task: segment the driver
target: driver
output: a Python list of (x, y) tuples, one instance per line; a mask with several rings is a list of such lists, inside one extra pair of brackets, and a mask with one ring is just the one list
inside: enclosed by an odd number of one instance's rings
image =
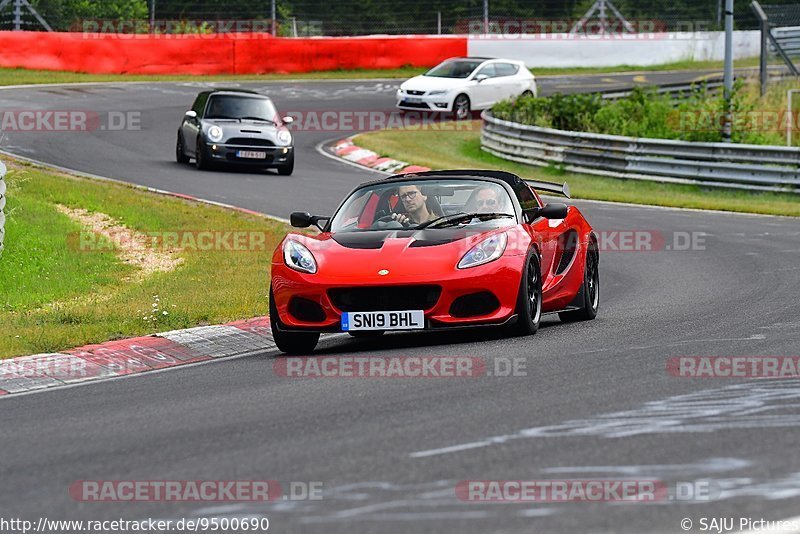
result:
[(407, 225), (414, 224), (419, 225), (437, 218), (437, 216), (428, 209), (427, 202), (427, 196), (425, 196), (417, 185), (405, 185), (398, 188), (398, 195), (403, 205), (405, 213), (393, 213), (392, 218), (402, 224)]
[(503, 204), (502, 199), (497, 188), (489, 186), (481, 186), (476, 191), (474, 200), (476, 213), (489, 213), (502, 212)]

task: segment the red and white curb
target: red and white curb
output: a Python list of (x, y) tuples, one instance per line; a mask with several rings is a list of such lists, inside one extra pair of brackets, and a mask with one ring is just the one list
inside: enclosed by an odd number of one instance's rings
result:
[(58, 353), (30, 355), (0, 361), (0, 396), (6, 396), (38, 390), (141, 373), (215, 359), (231, 357), (261, 351), (273, 351), (276, 347), (271, 334), (268, 316), (234, 322), (223, 325), (206, 326), (160, 333), (150, 336), (134, 338), (81, 347)]
[(382, 157), (374, 151), (362, 148), (354, 144), (352, 138), (347, 138), (334, 143), (331, 147), (332, 153), (343, 159), (353, 163), (387, 173), (398, 174), (404, 174), (418, 172), (423, 172), (431, 170), (430, 168), (421, 166), (413, 165), (401, 161), (386, 157)]

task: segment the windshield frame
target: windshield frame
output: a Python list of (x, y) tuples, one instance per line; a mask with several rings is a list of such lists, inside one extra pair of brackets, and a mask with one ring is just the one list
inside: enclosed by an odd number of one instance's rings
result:
[[(505, 181), (489, 177), (465, 175), (461, 176), (415, 176), (411, 175), (367, 182), (360, 185), (347, 194), (328, 220), (322, 230), (323, 233), (339, 233), (331, 231), (334, 220), (352, 197), (364, 189), (389, 185), (394, 185), (398, 187), (406, 183), (432, 182), (443, 181), (475, 181), (484, 182), (500, 186), (510, 198), (514, 219), (514, 224), (523, 224), (522, 210), (515, 192), (511, 186)], [(384, 231), (391, 230), (397, 231), (398, 229), (367, 228), (358, 232)], [(424, 231), (431, 231), (443, 230), (447, 228), (425, 228)], [(417, 231), (415, 227), (403, 229), (406, 231)]]
[[(480, 60), (468, 58), (458, 58), (456, 59), (448, 59), (435, 66), (421, 75), (426, 77), (447, 79), (456, 80), (470, 80), (475, 74), (488, 60)], [(475, 67), (465, 76), (445, 76), (430, 74), (430, 73), (449, 63), (475, 63)]]
[[(212, 94), (209, 97), (206, 103), (203, 115), (203, 120), (226, 120), (224, 119), (210, 115), (212, 102), (216, 99), (236, 99), (257, 101), (263, 105), (271, 107), (273, 114), (272, 118), (266, 119), (262, 119), (266, 122), (270, 122), (276, 125), (281, 125), (280, 115), (276, 107), (271, 99), (267, 97), (258, 95), (240, 94), (220, 93)], [(227, 120), (251, 120), (238, 117)]]

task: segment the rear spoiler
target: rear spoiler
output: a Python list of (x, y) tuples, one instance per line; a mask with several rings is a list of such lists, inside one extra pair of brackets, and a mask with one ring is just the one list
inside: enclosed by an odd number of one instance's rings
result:
[(541, 191), (565, 196), (566, 198), (571, 199), (570, 190), (567, 183), (560, 184), (551, 182), (526, 179), (524, 181), (534, 189)]

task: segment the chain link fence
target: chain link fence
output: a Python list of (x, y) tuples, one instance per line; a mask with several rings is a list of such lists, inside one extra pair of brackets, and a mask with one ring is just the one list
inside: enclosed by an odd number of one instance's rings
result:
[[(555, 33), (570, 27), (601, 1), (614, 26), (617, 11), (637, 31), (700, 31), (722, 29), (724, 0), (557, 0), (407, 0), (401, 3), (391, 0), (343, 0), (337, 3), (318, 0), (274, 0), (275, 33), (284, 36), (330, 36), (436, 34), (502, 33), (508, 28), (522, 25), (541, 33)], [(166, 33), (209, 33), (235, 30), (272, 31), (273, 0), (104, 0), (100, 2), (87, 2), (83, 0), (29, 0), (31, 6), (57, 31), (84, 31), (101, 28), (104, 21), (108, 30), (115, 28), (124, 33), (145, 33), (151, 31)], [(747, 2), (736, 2), (735, 13), (736, 29), (757, 29), (758, 23)], [(15, 0), (9, 0), (0, 12), (0, 29), (13, 29)], [(42, 30), (41, 25), (30, 11), (22, 9), (21, 29)], [(785, 2), (773, 0), (770, 6), (779, 11), (796, 0)]]

